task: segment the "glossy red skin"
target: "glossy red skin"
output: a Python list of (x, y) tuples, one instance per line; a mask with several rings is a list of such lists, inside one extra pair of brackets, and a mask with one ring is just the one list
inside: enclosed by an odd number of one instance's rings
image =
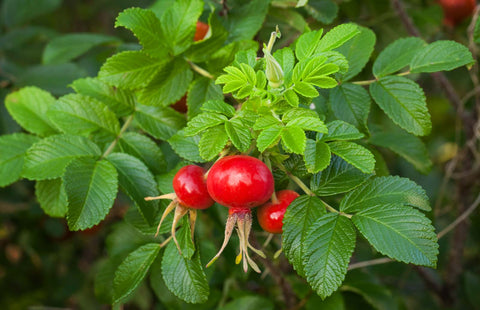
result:
[(276, 193), (278, 201), (277, 203), (269, 202), (259, 207), (257, 211), (257, 218), (260, 225), (264, 230), (271, 233), (278, 234), (282, 233), (283, 221), (284, 215), (288, 206), (290, 205), (292, 201), (299, 197), (299, 194), (294, 191), (290, 190), (281, 190)]
[(205, 209), (213, 205), (214, 202), (208, 193), (205, 178), (205, 170), (201, 167), (194, 165), (188, 165), (183, 167), (178, 171), (173, 180), (173, 187), (179, 203), (187, 207), (195, 209)]
[(194, 41), (199, 41), (203, 39), (207, 33), (209, 29), (209, 28), (208, 24), (206, 24), (200, 21), (197, 21), (196, 27), (196, 31), (194, 37)]
[(246, 212), (245, 209), (253, 208), (262, 204), (269, 200), (274, 190), (274, 181), (273, 176), (270, 170), (263, 162), (256, 158), (243, 155), (235, 155), (225, 157), (217, 161), (210, 169), (207, 179), (207, 188), (210, 195), (215, 201), (222, 205), (233, 209), (232, 213)]
[(438, 0), (443, 9), (444, 14), (444, 18), (443, 23), (449, 26), (454, 26), (473, 14), (474, 9), (476, 5), (476, 0)]

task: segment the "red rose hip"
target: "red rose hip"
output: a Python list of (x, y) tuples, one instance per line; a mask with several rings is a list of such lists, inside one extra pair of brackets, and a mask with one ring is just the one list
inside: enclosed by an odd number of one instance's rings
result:
[(257, 218), (259, 223), (263, 230), (271, 233), (278, 234), (282, 233), (283, 221), (284, 215), (288, 206), (300, 195), (296, 192), (291, 190), (281, 190), (276, 193), (277, 202), (269, 202), (259, 207), (257, 211)]
[(246, 273), (249, 265), (255, 271), (261, 273), (257, 265), (250, 257), (247, 250), (250, 249), (259, 255), (265, 257), (263, 252), (254, 248), (249, 242), (249, 236), (252, 224), (251, 208), (258, 206), (269, 200), (274, 190), (274, 181), (273, 176), (269, 168), (263, 162), (256, 158), (243, 155), (234, 155), (225, 157), (219, 160), (213, 165), (209, 171), (207, 179), (207, 188), (210, 195), (216, 202), (229, 208), (229, 214), (225, 228), (225, 237), (221, 248), (215, 256), (207, 265), (207, 267), (216, 261), (226, 246), (236, 226), (239, 239), (240, 252), (235, 260), (238, 265), (243, 259), (243, 268)]
[(201, 167), (194, 165), (190, 165), (183, 167), (178, 171), (173, 180), (173, 187), (179, 203), (190, 208), (199, 209), (205, 209), (210, 207), (214, 202), (208, 193), (205, 178), (205, 170)]
[(171, 193), (156, 197), (146, 197), (145, 200), (149, 201), (159, 199), (171, 199), (172, 201), (165, 210), (158, 225), (156, 235), (158, 235), (160, 228), (165, 218), (171, 211), (175, 210), (174, 217), (171, 228), (171, 235), (181, 255), (182, 252), (175, 235), (175, 229), (179, 220), (188, 213), (189, 215), (191, 232), (193, 237), (194, 230), (196, 219), (196, 209), (207, 209), (214, 204), (214, 202), (208, 193), (205, 178), (205, 170), (201, 167), (194, 165), (188, 165), (182, 168), (174, 175), (173, 182), (174, 193)]
[(207, 188), (210, 195), (215, 201), (224, 206), (235, 209), (252, 208), (260, 205), (269, 200), (274, 190), (274, 183), (273, 176), (269, 168), (263, 162), (256, 158), (243, 155), (235, 155), (222, 158), (213, 165), (209, 172), (207, 180)]

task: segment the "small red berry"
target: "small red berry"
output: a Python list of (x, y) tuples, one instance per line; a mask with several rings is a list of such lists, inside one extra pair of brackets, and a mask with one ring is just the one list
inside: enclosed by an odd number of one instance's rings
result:
[(256, 158), (243, 155), (235, 155), (225, 157), (217, 161), (210, 169), (207, 179), (207, 188), (210, 195), (215, 201), (222, 205), (230, 208), (239, 209), (252, 208), (260, 205), (269, 200), (274, 190), (274, 183), (273, 176), (269, 168), (263, 162)]
[(196, 27), (196, 31), (194, 37), (194, 41), (199, 41), (204, 39), (209, 30), (209, 25), (200, 21), (197, 21)]
[(205, 209), (213, 205), (214, 202), (208, 193), (205, 178), (205, 170), (201, 167), (194, 165), (188, 165), (181, 168), (176, 174), (173, 180), (173, 187), (179, 201), (179, 203), (187, 207), (197, 209)]
[(257, 215), (258, 221), (260, 225), (265, 231), (276, 234), (282, 233), (283, 221), (284, 215), (288, 206), (290, 205), (292, 201), (296, 199), (300, 195), (296, 192), (291, 190), (282, 190), (278, 192), (277, 191), (276, 196), (278, 201), (276, 203), (272, 202), (269, 202), (259, 207), (257, 211)]

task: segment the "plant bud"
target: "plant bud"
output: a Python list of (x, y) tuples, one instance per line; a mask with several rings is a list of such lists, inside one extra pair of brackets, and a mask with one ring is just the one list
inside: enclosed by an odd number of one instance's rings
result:
[(266, 76), (269, 82), (269, 85), (273, 88), (278, 88), (283, 85), (283, 78), (284, 76), (283, 71), (280, 65), (276, 60), (270, 53), (270, 52), (265, 49), (264, 50), (264, 56), (266, 63)]

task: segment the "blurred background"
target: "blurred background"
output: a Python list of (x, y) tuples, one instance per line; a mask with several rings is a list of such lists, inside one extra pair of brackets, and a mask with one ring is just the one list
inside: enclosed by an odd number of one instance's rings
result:
[[(123, 219), (130, 204), (127, 198), (120, 196), (106, 219), (94, 228), (79, 232), (69, 232), (65, 219), (48, 217), (42, 210), (34, 196), (34, 182), (22, 181), (0, 189), (0, 309), (106, 309), (110, 307), (101, 294), (107, 289), (99, 278), (99, 271), (105, 272), (107, 254), (119, 253), (143, 240)], [(73, 91), (67, 86), (77, 78), (96, 75), (103, 62), (116, 52), (140, 48), (135, 38), (127, 30), (114, 28), (115, 18), (124, 9), (133, 6), (147, 8), (159, 5), (155, 0), (1, 0), (0, 6), (0, 135), (21, 131), (6, 111), (3, 101), (7, 94), (23, 86), (36, 85), (58, 96)], [(299, 301), (299, 309), (480, 309), (480, 214), (475, 211), (460, 232), (452, 232), (441, 239), (439, 265), (436, 271), (416, 268), (407, 265), (392, 263), (351, 271), (340, 291), (324, 302), (312, 292), (306, 283), (295, 275), (283, 257), (277, 263), (292, 286)], [(460, 210), (465, 210), (480, 191), (478, 178), (457, 173), (458, 155), (465, 147), (466, 136), (452, 106), (439, 85), (426, 74), (416, 78), (424, 89), (433, 124), (433, 132), (424, 139), (432, 165), (428, 161), (411, 164), (388, 149), (381, 149), (385, 162), (385, 171), (411, 178), (426, 189), (433, 208), (430, 216), (438, 232), (455, 219)], [(295, 9), (295, 1), (271, 1), (262, 29), (254, 39), (264, 43), (277, 24), (283, 35), (276, 48), (291, 44), (306, 29), (330, 28), (340, 23), (354, 22), (374, 30), (377, 40), (371, 61), (358, 79), (371, 80), (371, 63), (381, 50), (396, 39), (409, 35), (392, 6), (396, 1), (356, 0), (325, 0), (309, 1), (305, 7)], [(161, 279), (156, 279), (154, 269), (149, 283), (144, 283), (131, 298), (125, 309), (268, 309), (283, 308), (280, 289), (269, 275), (248, 277), (221, 264), (210, 281), (211, 295), (207, 304), (192, 306), (179, 301), (166, 288)], [(425, 0), (403, 1), (406, 11), (426, 42), (443, 39), (454, 40), (469, 46), (470, 15), (452, 25), (445, 22), (443, 9), (437, 2)], [(465, 111), (474, 111), (474, 83), (466, 69), (458, 69), (446, 75), (465, 105)], [(78, 40), (77, 52), (65, 57), (51, 57), (49, 50), (55, 41), (70, 33), (88, 33), (96, 35), (88, 44)], [(355, 260), (360, 261), (375, 257), (368, 246), (357, 246)], [(201, 245), (207, 259), (215, 249), (214, 243), (207, 241)], [(378, 124), (389, 126), (384, 114), (373, 111), (372, 116)], [(225, 1), (232, 10), (248, 1)], [(222, 8), (219, 1), (205, 0), (206, 7)], [(208, 230), (210, 222), (206, 219), (199, 224), (198, 230)], [(478, 167), (479, 161), (476, 157), (474, 167)]]

